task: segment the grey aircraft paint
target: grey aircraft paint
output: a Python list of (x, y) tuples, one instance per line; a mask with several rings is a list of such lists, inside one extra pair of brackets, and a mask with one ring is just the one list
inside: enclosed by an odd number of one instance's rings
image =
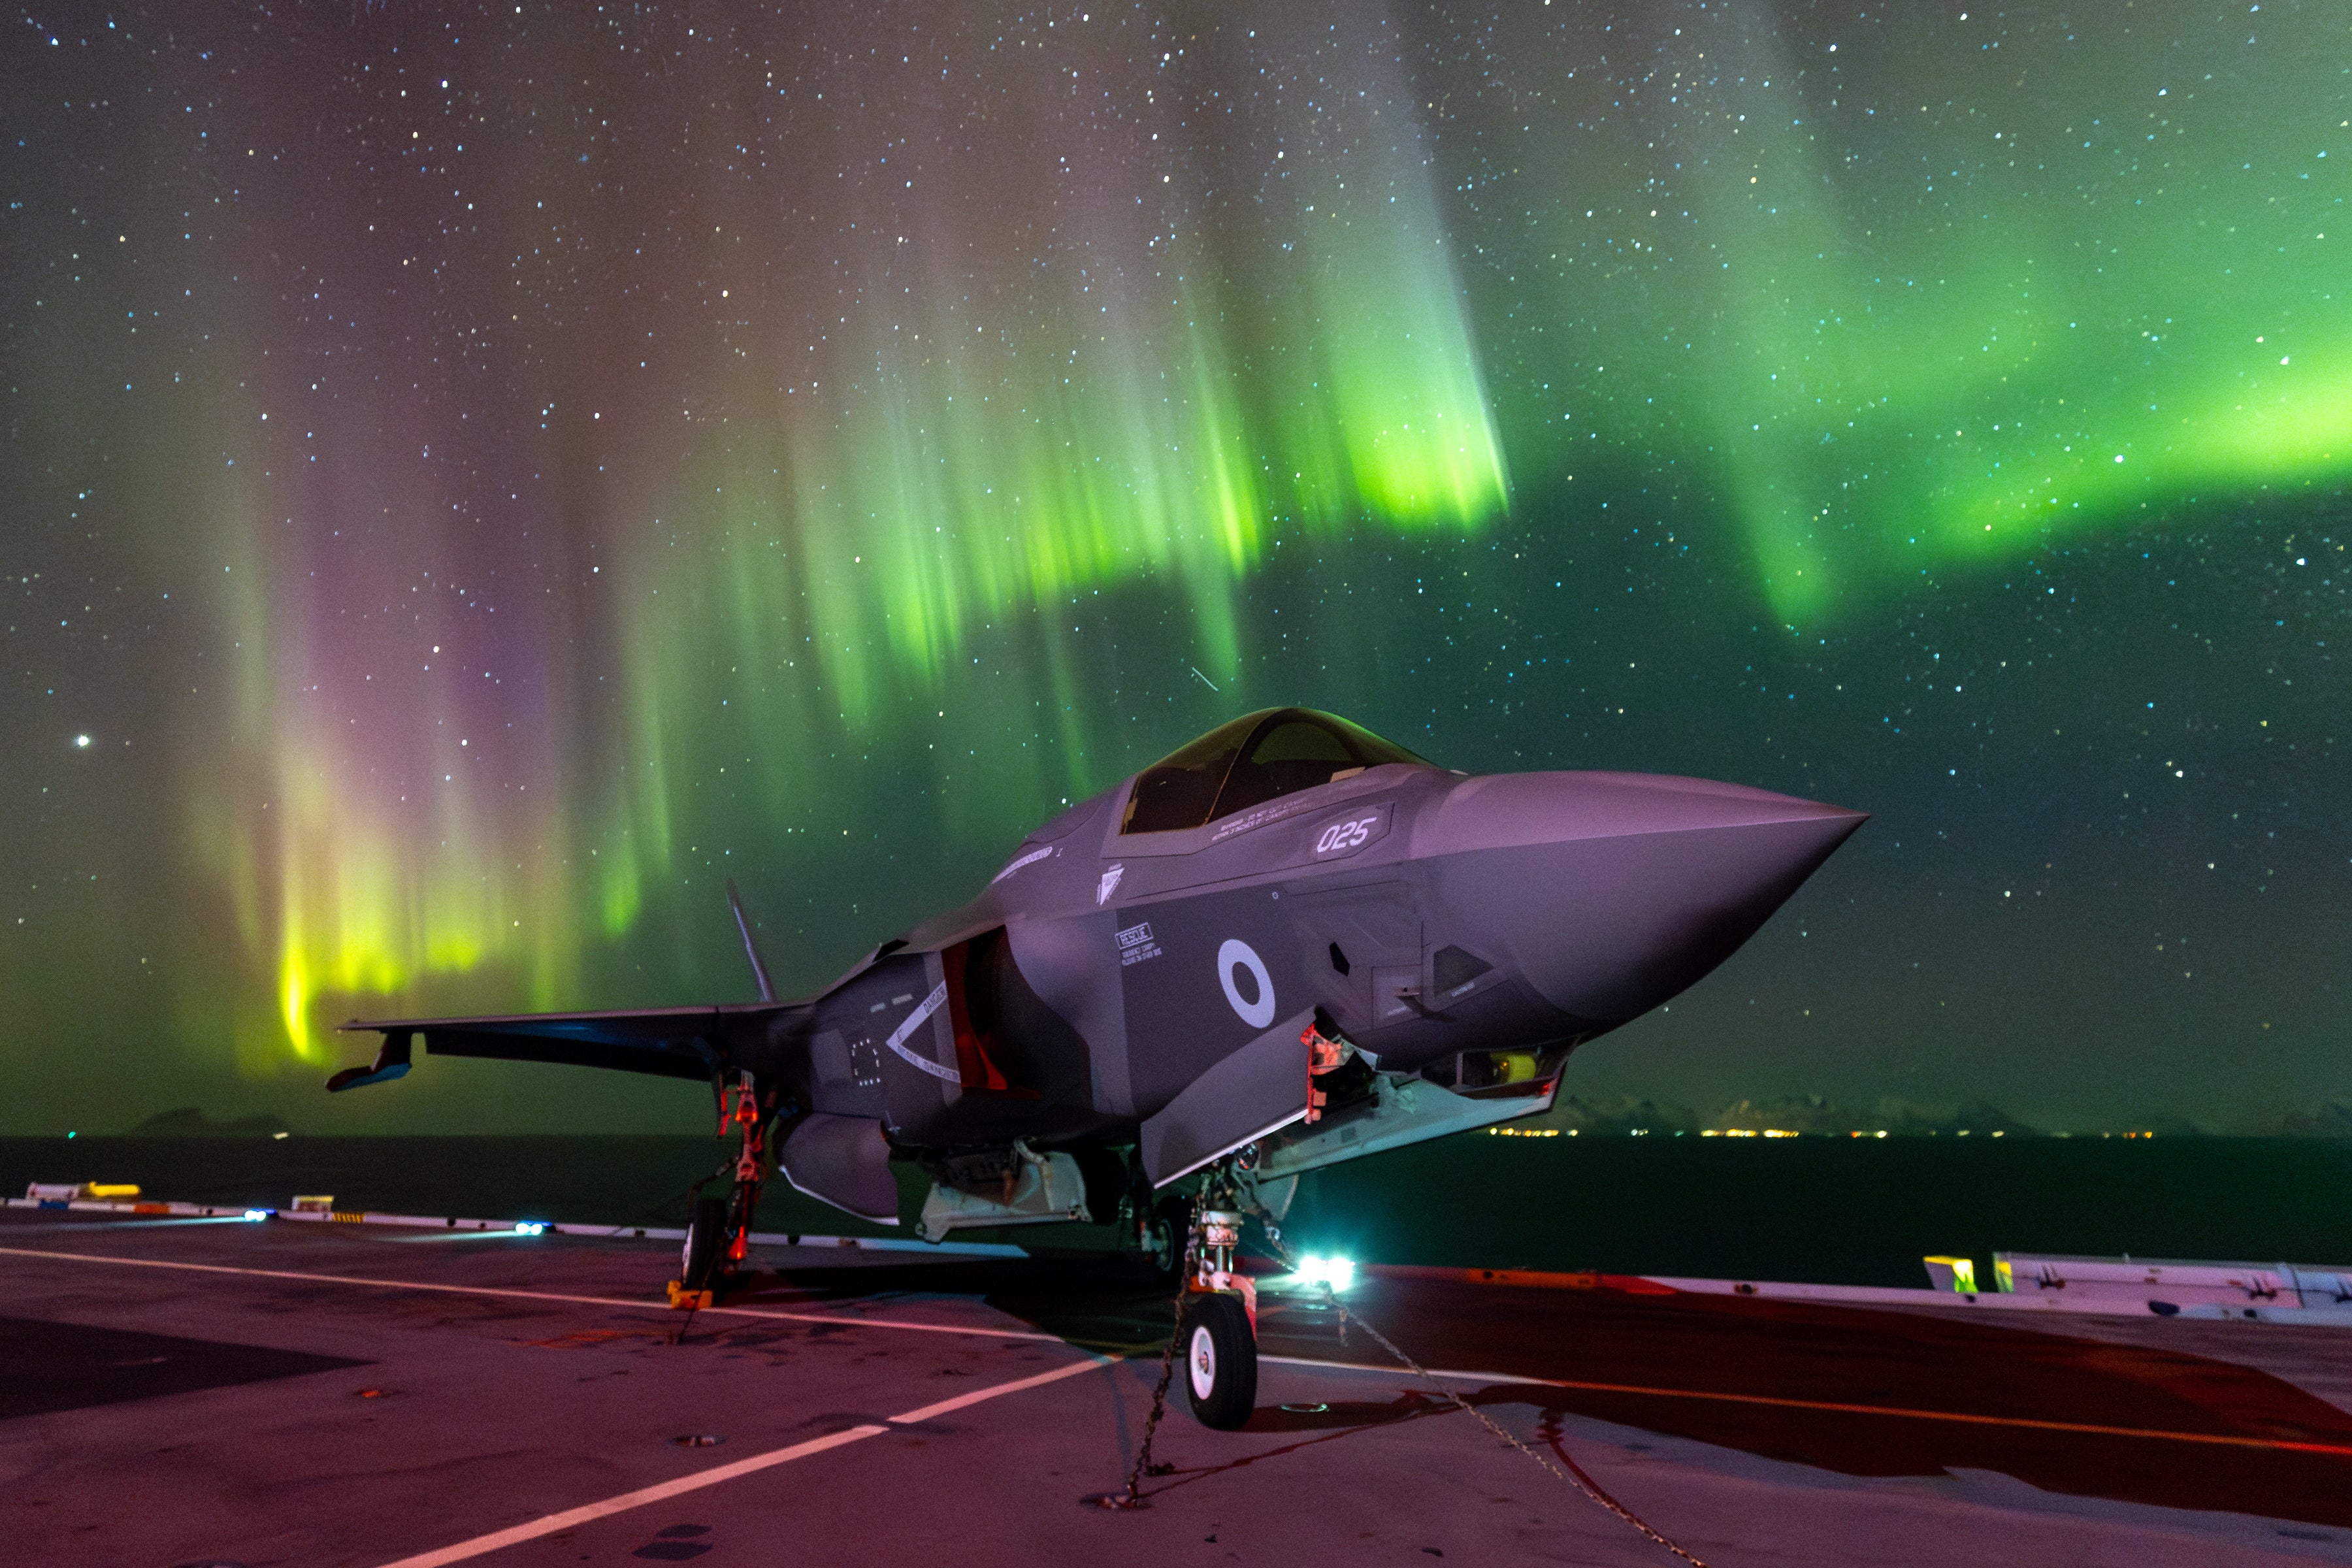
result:
[[(1675, 996), (1733, 952), (1863, 821), (1864, 814), (1727, 784), (1633, 773), (1559, 772), (1469, 776), (1439, 768), (1328, 715), (1284, 708), (1245, 716), (1051, 820), (1022, 842), (979, 896), (883, 945), (816, 995), (798, 1001), (614, 1013), (352, 1023), (385, 1037), (374, 1066), (336, 1075), (335, 1089), (402, 1075), (415, 1035), (435, 1053), (570, 1062), (734, 1083), (750, 1073), (761, 1113), (784, 1133), (779, 1162), (795, 1187), (868, 1218), (897, 1221), (887, 1159), (914, 1156), (950, 1184), (962, 1161), (1013, 1151), (1135, 1152), (1142, 1178), (1160, 1185), (1247, 1145), (1255, 1168), (1285, 1173), (1548, 1108), (1569, 1052)], [(1347, 1063), (1321, 1080), (1331, 1103), (1307, 1126), (1308, 1028), (1346, 1042)]]

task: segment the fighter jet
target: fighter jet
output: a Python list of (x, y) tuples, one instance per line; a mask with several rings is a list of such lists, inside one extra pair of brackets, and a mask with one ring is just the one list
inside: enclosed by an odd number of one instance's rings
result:
[(881, 943), (815, 995), (782, 1001), (731, 884), (729, 891), (760, 1001), (630, 1011), (352, 1022), (383, 1037), (373, 1065), (336, 1074), (337, 1091), (404, 1076), (419, 1036), (431, 1054), (575, 1064), (709, 1081), (740, 1144), (728, 1196), (695, 1201), (673, 1300), (713, 1288), (742, 1257), (769, 1152), (793, 1188), (872, 1222), (900, 1222), (893, 1162), (912, 1163), (929, 1179), (916, 1229), (933, 1243), (963, 1227), (1114, 1222), (1188, 1292), (1185, 1357), (1193, 1411), (1211, 1426), (1239, 1426), (1255, 1399), (1255, 1296), (1233, 1253), (1247, 1214), (1278, 1223), (1304, 1171), (1549, 1110), (1571, 1051), (1673, 998), (1734, 952), (1865, 819), (1864, 814), (1734, 784), (1620, 772), (1473, 774), (1447, 769), (1329, 713), (1282, 707), (1237, 718), (1034, 829), (973, 900)]

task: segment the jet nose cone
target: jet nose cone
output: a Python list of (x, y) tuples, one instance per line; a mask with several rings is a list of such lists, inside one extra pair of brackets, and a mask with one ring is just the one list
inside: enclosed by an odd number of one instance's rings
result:
[(1420, 848), (1443, 853), (1598, 838), (1805, 822), (1843, 825), (1839, 842), (1867, 818), (1867, 814), (1737, 784), (1688, 777), (1601, 772), (1492, 774), (1466, 780), (1448, 795)]
[(1704, 976), (1745, 942), (1865, 819), (1864, 813), (1731, 784), (1657, 775), (1555, 773), (1488, 776), (1458, 785), (1415, 839), (1415, 856), (1427, 855), (1446, 919), (1496, 957), (1507, 956), (1528, 984), (1560, 1010), (1596, 1021), (1621, 1022), (1655, 1006)]

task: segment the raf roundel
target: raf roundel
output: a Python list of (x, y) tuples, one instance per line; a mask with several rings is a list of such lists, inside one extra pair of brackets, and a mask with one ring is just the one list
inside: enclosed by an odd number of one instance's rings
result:
[[(1222, 943), (1217, 959), (1219, 975), (1226, 999), (1242, 1020), (1255, 1028), (1264, 1029), (1272, 1024), (1276, 1009), (1271, 975), (1262, 958), (1244, 942), (1230, 938)], [(1234, 981), (1235, 970), (1246, 970), (1255, 981), (1256, 994), (1255, 1001), (1245, 1002)]]

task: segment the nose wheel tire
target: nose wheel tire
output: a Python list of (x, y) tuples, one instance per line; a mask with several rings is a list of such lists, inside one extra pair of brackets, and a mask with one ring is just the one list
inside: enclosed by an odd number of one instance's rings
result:
[(1255, 1405), (1257, 1352), (1246, 1310), (1236, 1296), (1206, 1293), (1194, 1299), (1180, 1329), (1180, 1352), (1192, 1411), (1202, 1426), (1220, 1430), (1237, 1430), (1246, 1424)]
[(698, 1198), (692, 1205), (682, 1249), (682, 1286), (689, 1291), (709, 1289), (724, 1247), (728, 1226), (728, 1203), (719, 1198)]

